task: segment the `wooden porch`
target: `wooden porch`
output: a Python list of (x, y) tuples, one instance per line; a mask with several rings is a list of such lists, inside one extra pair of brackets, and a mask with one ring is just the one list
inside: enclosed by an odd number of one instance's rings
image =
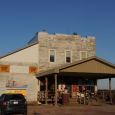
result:
[[(104, 60), (97, 57), (94, 57), (90, 58), (83, 60), (70, 64), (65, 65), (63, 66), (39, 73), (37, 78), (41, 81), (40, 82), (41, 86), (40, 91), (38, 94), (38, 99), (39, 101), (43, 101), (46, 105), (47, 104), (50, 102), (54, 103), (56, 106), (61, 100), (63, 104), (64, 98), (66, 98), (65, 101), (69, 99), (69, 103), (72, 99), (78, 100), (76, 101), (81, 104), (82, 103), (87, 104), (87, 103), (89, 96), (86, 96), (90, 94), (94, 97), (97, 92), (97, 80), (99, 79), (103, 79), (108, 78), (109, 80), (109, 89), (110, 101), (112, 104), (111, 87), (111, 78), (114, 78), (115, 76), (115, 66), (112, 64)], [(88, 88), (89, 87), (93, 87), (92, 90)], [(72, 90), (72, 85), (75, 86)], [(61, 86), (66, 85), (63, 87)], [(61, 88), (58, 87), (60, 86)], [(77, 85), (77, 89), (76, 87)]]

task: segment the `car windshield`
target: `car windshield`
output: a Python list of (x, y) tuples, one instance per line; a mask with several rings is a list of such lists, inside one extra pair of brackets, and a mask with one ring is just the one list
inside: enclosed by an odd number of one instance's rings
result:
[(5, 96), (5, 100), (13, 99), (24, 100), (25, 100), (24, 96), (20, 94), (9, 94)]

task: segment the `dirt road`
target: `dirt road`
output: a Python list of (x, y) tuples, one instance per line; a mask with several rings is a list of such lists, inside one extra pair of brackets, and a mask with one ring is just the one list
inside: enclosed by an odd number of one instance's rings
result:
[(40, 105), (36, 106), (32, 105), (34, 106), (30, 105), (32, 106), (28, 106), (28, 115), (115, 115), (115, 105), (104, 105), (98, 106), (82, 105), (66, 106), (58, 106), (56, 107), (52, 105)]

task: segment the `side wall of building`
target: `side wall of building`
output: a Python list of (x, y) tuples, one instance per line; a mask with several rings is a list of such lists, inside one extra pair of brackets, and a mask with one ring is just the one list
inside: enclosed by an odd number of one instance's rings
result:
[(20, 50), (16, 52), (6, 56), (0, 59), (0, 94), (5, 93), (9, 91), (19, 90), (20, 92), (23, 88), (25, 90), (26, 94), (27, 101), (30, 102), (37, 101), (37, 96), (39, 88), (38, 80), (37, 79), (35, 75), (39, 71), (38, 64), (38, 47), (39, 49), (38, 44), (34, 45), (33, 45), (24, 49)]
[(26, 97), (28, 102), (33, 102), (37, 101), (38, 85), (38, 80), (34, 77), (36, 76), (32, 76), (28, 74), (14, 74), (4, 73), (0, 74), (0, 85), (1, 83), (0, 88), (0, 94), (9, 92), (9, 89), (11, 93), (13, 90), (20, 90), (20, 91), (24, 89), (26, 93), (25, 96)]

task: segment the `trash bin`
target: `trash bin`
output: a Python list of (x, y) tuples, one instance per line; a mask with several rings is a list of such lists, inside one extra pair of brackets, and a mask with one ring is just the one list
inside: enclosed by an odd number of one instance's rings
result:
[(69, 95), (69, 93), (66, 93), (62, 94), (62, 104), (64, 105), (69, 104), (70, 93)]

